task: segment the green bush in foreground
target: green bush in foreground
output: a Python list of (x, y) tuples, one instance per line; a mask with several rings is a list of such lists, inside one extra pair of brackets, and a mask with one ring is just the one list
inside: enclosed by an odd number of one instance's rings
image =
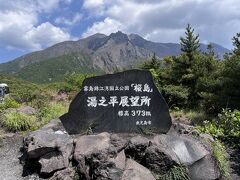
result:
[(12, 112), (4, 114), (4, 116), (1, 122), (1, 125), (7, 129), (9, 131), (15, 132), (18, 131), (24, 131), (29, 130), (37, 125), (36, 117), (31, 115), (27, 115), (22, 113), (16, 112)]
[(20, 104), (14, 100), (14, 99), (9, 96), (7, 96), (4, 100), (4, 102), (0, 104), (0, 112), (6, 109), (11, 108), (16, 108), (20, 107)]
[(67, 112), (68, 108), (68, 107), (67, 103), (62, 103), (52, 102), (45, 106), (40, 109), (40, 117), (43, 124), (49, 123), (48, 122), (52, 119), (54, 119), (59, 117)]
[(229, 136), (233, 136), (240, 137), (240, 111), (236, 110), (232, 111), (228, 109), (223, 109), (222, 113), (220, 114), (219, 115), (219, 122), (221, 129), (222, 127), (224, 131), (224, 135)]
[(197, 126), (196, 129), (204, 133), (210, 134), (214, 137), (216, 138), (220, 138), (225, 137), (225, 138), (232, 137), (240, 137), (240, 111), (236, 110), (232, 111), (228, 109), (223, 109), (222, 114), (221, 112), (218, 116), (218, 120), (211, 121), (204, 121), (204, 124), (200, 126)]
[(220, 143), (221, 142), (217, 140), (213, 142), (212, 141), (213, 155), (217, 161), (218, 165), (218, 166), (220, 169), (221, 174), (224, 180), (225, 179), (227, 180), (232, 178), (230, 178), (230, 171), (229, 173), (230, 168), (229, 163), (227, 156), (227, 155), (224, 145)]
[(203, 111), (191, 110), (184, 110), (177, 107), (175, 107), (171, 109), (170, 112), (172, 116), (175, 120), (184, 120), (192, 124), (198, 124), (203, 122), (207, 117), (207, 116)]
[(204, 121), (204, 124), (200, 126), (197, 126), (194, 128), (203, 133), (209, 134), (215, 138), (221, 137), (224, 136), (224, 132), (223, 128), (219, 127), (217, 123), (214, 121), (212, 122), (208, 121)]
[(156, 179), (161, 180), (190, 180), (190, 179), (188, 175), (188, 171), (186, 167), (184, 166), (173, 166), (171, 169), (164, 174), (157, 177), (159, 178)]

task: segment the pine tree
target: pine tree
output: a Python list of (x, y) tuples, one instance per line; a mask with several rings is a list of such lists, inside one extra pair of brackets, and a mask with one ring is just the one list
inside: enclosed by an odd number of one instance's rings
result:
[(233, 54), (232, 54), (225, 56), (224, 64), (225, 64), (224, 70), (223, 73), (224, 80), (222, 81), (224, 82), (223, 87), (223, 92), (221, 96), (223, 101), (223, 106), (230, 108), (239, 108), (240, 106), (240, 85), (239, 81), (240, 77), (240, 33), (237, 33), (236, 36), (234, 36), (232, 40), (233, 40), (234, 49)]
[(140, 68), (145, 69), (150, 69), (148, 70), (152, 69), (157, 70), (159, 68), (160, 64), (160, 62), (157, 58), (155, 54), (156, 53), (154, 53), (151, 59), (145, 62)]
[(209, 57), (214, 57), (215, 55), (214, 49), (212, 44), (210, 42), (207, 46), (207, 55), (211, 56)]
[(191, 62), (193, 59), (193, 57), (194, 53), (198, 52), (199, 46), (200, 48), (199, 39), (199, 35), (195, 35), (194, 32), (194, 30), (190, 25), (189, 23), (186, 28), (185, 37), (180, 37), (181, 51), (187, 54), (188, 57)]
[(235, 36), (232, 38), (234, 47), (235, 47), (234, 52), (235, 54), (240, 55), (240, 33), (237, 33), (236, 36)]
[(155, 69), (155, 70), (159, 68), (159, 63), (156, 57), (155, 53), (154, 53), (151, 60), (151, 63), (150, 63), (153, 69)]

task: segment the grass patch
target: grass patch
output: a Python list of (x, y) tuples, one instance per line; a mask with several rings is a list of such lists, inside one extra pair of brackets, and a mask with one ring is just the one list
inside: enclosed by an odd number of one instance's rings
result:
[(206, 114), (205, 113), (201, 111), (189, 110), (184, 110), (177, 108), (173, 108), (175, 109), (170, 110), (171, 115), (174, 119), (178, 121), (182, 121), (186, 123), (193, 124), (200, 124), (205, 120), (208, 118)]
[[(239, 139), (240, 135), (240, 111), (236, 110), (232, 111), (228, 109), (223, 109), (223, 110), (219, 115), (218, 113), (218, 118), (214, 118), (210, 121), (205, 120), (202, 124), (200, 124), (195, 127), (198, 131), (212, 135), (215, 139), (221, 139), (219, 140), (226, 139)], [(239, 146), (239, 143), (234, 141), (230, 140), (231, 143), (231, 141), (236, 144), (233, 146)]]
[(208, 121), (204, 121), (202, 125), (199, 125), (195, 127), (196, 130), (202, 133), (209, 134), (215, 138), (213, 139), (218, 139), (216, 138), (220, 137), (224, 136), (224, 132), (223, 128), (219, 127), (214, 120), (213, 122)]
[(188, 173), (188, 171), (186, 167), (184, 166), (173, 166), (171, 169), (164, 174), (163, 175), (159, 175), (157, 178), (157, 180), (190, 180)]
[(223, 178), (224, 179), (228, 180), (232, 179), (230, 177), (230, 167), (229, 162), (228, 160), (226, 151), (224, 145), (219, 141), (217, 140), (213, 142), (212, 141), (213, 155), (217, 161), (219, 169), (220, 169), (221, 175)]
[(24, 113), (14, 112), (11, 112), (4, 114), (4, 116), (1, 122), (0, 122), (2, 126), (6, 128), (9, 131), (14, 132), (21, 131), (25, 131), (31, 129), (35, 129), (35, 128), (37, 125), (37, 118), (35, 116), (23, 114)]
[(20, 107), (20, 104), (12, 98), (9, 96), (8, 96), (4, 99), (3, 103), (0, 103), (0, 112), (4, 111), (5, 109), (12, 108), (16, 108)]
[(50, 103), (40, 109), (40, 113), (39, 115), (41, 119), (41, 121), (43, 124), (47, 124), (50, 120), (57, 118), (58, 118), (62, 115), (66, 113), (68, 110), (68, 103), (64, 102), (50, 102)]

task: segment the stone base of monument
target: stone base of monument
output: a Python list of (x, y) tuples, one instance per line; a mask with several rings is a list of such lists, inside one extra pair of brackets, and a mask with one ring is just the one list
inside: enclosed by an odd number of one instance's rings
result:
[(149, 136), (137, 134), (112, 134), (105, 132), (97, 134), (86, 135), (68, 135), (64, 130), (61, 124), (60, 120), (52, 120), (49, 124), (38, 130), (29, 134), (24, 140), (24, 151), (22, 161), (25, 171), (25, 175), (32, 173), (37, 173), (41, 176), (53, 180), (67, 180), (76, 179), (99, 180), (111, 179), (114, 180), (152, 180), (159, 179), (159, 176), (168, 173), (173, 167), (186, 167), (186, 172), (189, 177), (194, 180), (202, 179), (207, 180), (220, 179), (220, 172), (212, 153), (211, 147), (208, 142), (213, 141), (212, 136), (202, 135), (195, 131), (189, 126), (178, 124), (174, 124), (168, 134), (157, 134)]

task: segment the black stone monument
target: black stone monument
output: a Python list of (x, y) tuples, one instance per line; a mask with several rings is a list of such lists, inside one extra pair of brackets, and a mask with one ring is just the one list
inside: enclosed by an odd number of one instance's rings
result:
[(157, 133), (167, 133), (170, 128), (172, 123), (171, 120), (168, 107), (164, 99), (154, 84), (151, 73), (149, 71), (137, 70), (130, 70), (114, 74), (110, 74), (88, 78), (84, 81), (82, 89), (77, 95), (71, 103), (68, 112), (62, 116), (60, 118), (66, 130), (70, 134), (77, 134), (86, 132), (89, 128), (93, 129), (93, 132), (113, 132), (117, 133), (126, 132), (130, 133), (133, 132), (137, 132), (141, 133), (145, 129), (149, 129)]

